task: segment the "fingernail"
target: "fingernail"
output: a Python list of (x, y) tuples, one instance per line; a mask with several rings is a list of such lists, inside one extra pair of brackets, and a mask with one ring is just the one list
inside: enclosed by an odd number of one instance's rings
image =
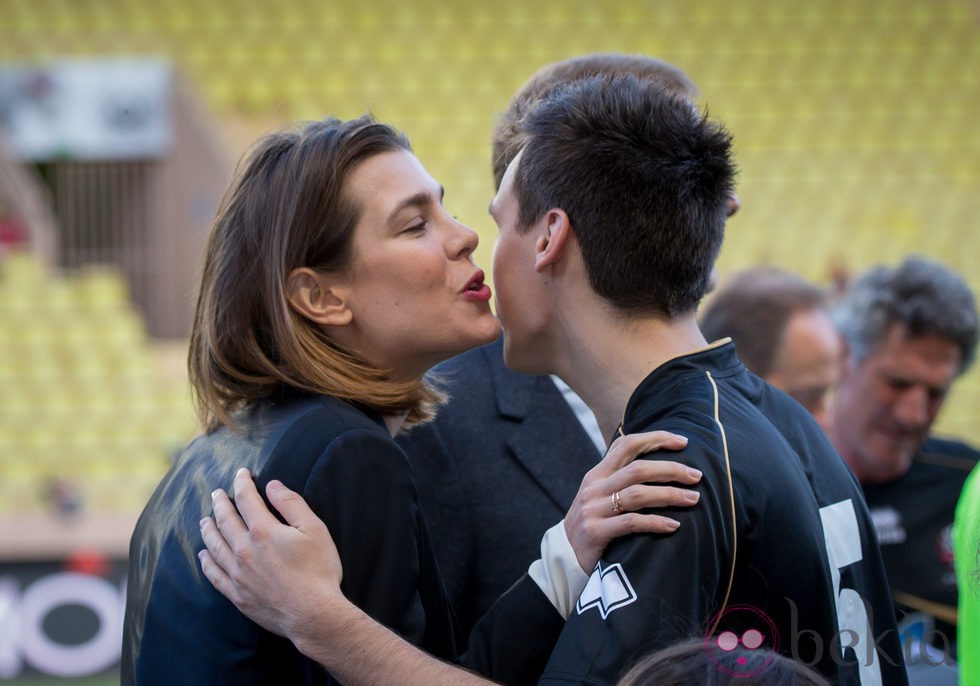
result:
[(202, 528), (204, 527), (207, 521), (207, 518), (202, 518), (199, 522), (199, 527)]
[(267, 486), (267, 490), (273, 491), (277, 491), (285, 488), (281, 481), (277, 480), (271, 480)]
[(689, 502), (694, 503), (698, 502), (700, 498), (700, 492), (691, 490), (693, 491), (686, 491), (685, 496)]
[(688, 468), (688, 473), (691, 477), (695, 479), (699, 479), (702, 477), (702, 473), (700, 470), (693, 468)]
[(215, 489), (215, 490), (211, 492), (211, 499), (214, 500), (218, 495), (221, 489)]
[(668, 519), (666, 523), (669, 529), (673, 531), (680, 527), (680, 522), (672, 519)]

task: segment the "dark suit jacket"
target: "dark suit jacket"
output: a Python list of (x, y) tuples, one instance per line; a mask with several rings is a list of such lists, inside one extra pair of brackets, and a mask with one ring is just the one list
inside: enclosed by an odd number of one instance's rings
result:
[(551, 378), (510, 372), (503, 363), (501, 340), (444, 362), (434, 371), (446, 381), (451, 398), (432, 423), (409, 430), (397, 439), (408, 455), (416, 480), (423, 512), (451, 602), (464, 629), (469, 629), (503, 591), (510, 587), (539, 555), (541, 534), (561, 520), (573, 500), (583, 476), (601, 457)]

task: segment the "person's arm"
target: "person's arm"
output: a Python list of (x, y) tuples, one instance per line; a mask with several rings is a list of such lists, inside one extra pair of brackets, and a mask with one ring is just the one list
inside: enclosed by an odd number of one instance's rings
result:
[[(291, 638), (299, 649), (337, 675), (348, 674), (349, 683), (371, 683), (392, 679), (394, 661), (377, 653), (392, 640), (384, 630), (372, 634), (349, 605), (337, 588), (342, 570), (328, 531), (299, 496), (271, 481), (267, 493), (275, 507), (282, 501), (290, 510), (282, 513), (290, 525), (281, 525), (264, 505), (247, 472), (240, 472), (235, 481), (235, 493), (242, 517), (221, 490), (214, 493), (215, 519), (202, 519), (202, 532), (208, 549), (201, 552), (202, 568), (213, 584), (248, 616), (272, 631)], [(570, 511), (567, 528), (580, 564), (593, 564), (607, 543), (616, 536), (644, 531), (667, 534), (676, 529), (675, 520), (652, 514), (615, 511), (613, 496), (617, 487), (624, 510), (647, 507), (690, 506), (697, 501), (681, 488), (645, 485), (650, 482), (696, 483), (701, 474), (673, 462), (645, 460), (633, 464), (622, 474), (615, 473), (638, 454), (662, 447), (676, 449), (684, 446), (687, 440), (664, 431), (617, 442), (596, 469), (588, 473)], [(351, 654), (340, 641), (346, 634), (342, 616), (356, 623), (351, 625), (380, 643), (366, 645), (375, 657), (355, 665), (336, 665)], [(416, 678), (420, 669), (435, 669), (411, 662), (405, 678)], [(422, 651), (406, 650), (398, 653), (406, 657)]]
[[(467, 651), (457, 661), (476, 672), (508, 684), (536, 684), (564, 627), (565, 621), (589, 578), (568, 540), (564, 521), (548, 530), (541, 544), (541, 558), (497, 599), (470, 632)], [(570, 521), (577, 522), (568, 529), (587, 546), (591, 546), (597, 537), (616, 535), (616, 519), (625, 518), (617, 526), (626, 527), (631, 519), (666, 534), (675, 528), (673, 520), (655, 515), (635, 520), (634, 513), (625, 512), (628, 503), (650, 498), (649, 504), (664, 507), (670, 504), (689, 505), (698, 499), (687, 490), (658, 486), (641, 486), (636, 494), (625, 493), (630, 480), (629, 474), (616, 476), (615, 472), (638, 453), (655, 450), (666, 445), (680, 448), (685, 442), (672, 434), (631, 437), (615, 444), (600, 465), (585, 477), (581, 491), (571, 505)], [(639, 466), (635, 475), (636, 480), (695, 482), (700, 474), (674, 463), (653, 464), (642, 478), (644, 464)], [(623, 513), (613, 506), (617, 501), (612, 497), (618, 487), (625, 489), (619, 496)], [(598, 556), (602, 546), (600, 542), (594, 554)], [(584, 554), (585, 564), (593, 564)]]
[[(248, 471), (241, 469), (235, 478), (234, 492), (238, 509), (220, 489), (213, 494), (214, 518), (202, 519), (202, 533), (208, 548), (199, 554), (203, 571), (214, 586), (255, 621), (274, 632), (289, 637), (301, 652), (324, 666), (340, 682), (350, 684), (386, 684), (395, 681), (409, 686), (438, 684), (485, 685), (492, 682), (430, 656), (381, 625), (350, 602), (340, 591), (342, 573), (339, 556), (323, 522), (311, 511), (301, 497), (277, 481), (269, 482), (266, 495), (288, 524), (283, 526), (265, 506)], [(238, 579), (243, 568), (252, 569), (254, 586), (264, 589), (254, 596)], [(317, 583), (307, 583), (301, 570), (319, 570)], [(264, 566), (260, 561), (272, 557), (282, 559), (283, 567)], [(279, 570), (288, 570), (300, 578), (284, 577)]]

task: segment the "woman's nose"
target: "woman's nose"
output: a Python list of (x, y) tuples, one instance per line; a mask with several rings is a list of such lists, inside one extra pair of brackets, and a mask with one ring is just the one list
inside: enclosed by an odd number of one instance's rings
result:
[(454, 218), (452, 218), (452, 233), (450, 241), (450, 256), (454, 258), (465, 257), (473, 253), (479, 242), (479, 237), (476, 232)]

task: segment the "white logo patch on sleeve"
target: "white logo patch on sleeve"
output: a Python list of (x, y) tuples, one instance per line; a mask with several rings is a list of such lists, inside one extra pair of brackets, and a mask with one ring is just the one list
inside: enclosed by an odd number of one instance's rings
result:
[(576, 605), (577, 614), (582, 614), (593, 607), (597, 608), (602, 618), (606, 619), (611, 612), (636, 601), (637, 596), (622, 566), (618, 562), (603, 569), (601, 560), (590, 577)]

